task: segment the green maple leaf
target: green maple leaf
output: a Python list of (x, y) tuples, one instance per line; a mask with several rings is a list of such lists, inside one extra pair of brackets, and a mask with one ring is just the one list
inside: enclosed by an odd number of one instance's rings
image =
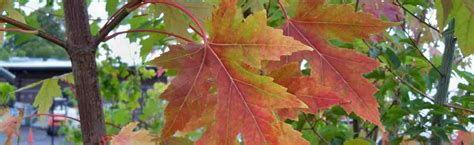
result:
[[(160, 4), (155, 7), (155, 13), (160, 14), (162, 13), (165, 27), (165, 30), (179, 35), (190, 39), (192, 38), (192, 34), (188, 32), (189, 26), (191, 21), (184, 14), (173, 7), (166, 5)], [(198, 20), (202, 22), (211, 15), (212, 7), (212, 3), (193, 0), (177, 0), (175, 2), (183, 6), (191, 12)], [(180, 41), (182, 40), (177, 40)]]
[(44, 113), (48, 113), (49, 108), (50, 108), (53, 103), (53, 98), (56, 97), (61, 96), (61, 90), (59, 85), (58, 84), (58, 80), (60, 79), (54, 78), (50, 79), (44, 80), (39, 92), (38, 93), (33, 104), (33, 106), (37, 107), (38, 109), (38, 113), (42, 114)]
[[(467, 55), (474, 54), (474, 40), (473, 42), (474, 34), (474, 14), (473, 10), (468, 7), (469, 3), (463, 2), (464, 1), (456, 0), (458, 1), (454, 1), (455, 5), (458, 9), (456, 13), (454, 14), (455, 20), (455, 31), (454, 33), (457, 38), (459, 47), (460, 47), (463, 54)], [(474, 3), (472, 0), (463, 0), (466, 1), (471, 2), (470, 4), (471, 4)]]

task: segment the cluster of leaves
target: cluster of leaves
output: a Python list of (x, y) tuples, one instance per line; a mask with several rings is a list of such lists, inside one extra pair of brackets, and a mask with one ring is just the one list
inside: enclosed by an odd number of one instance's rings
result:
[[(295, 14), (290, 18), (285, 11), (286, 22), (281, 30), (266, 26), (266, 11), (256, 11), (244, 19), (242, 11), (236, 7), (237, 1), (222, 1), (219, 6), (212, 14), (210, 22), (209, 37), (201, 30), (204, 44), (200, 45), (192, 43), (170, 46), (170, 50), (153, 61), (159, 66), (177, 70), (178, 74), (161, 97), (170, 102), (165, 110), (166, 122), (161, 135), (162, 139), (170, 137), (177, 131), (185, 132), (205, 126), (206, 131), (196, 144), (233, 144), (238, 142), (237, 135), (242, 136), (244, 144), (286, 144), (290, 142), (301, 144), (310, 144), (282, 120), (288, 119), (297, 119), (297, 110), (315, 114), (323, 109), (333, 105), (340, 105), (348, 112), (353, 112), (376, 125), (381, 126), (377, 102), (373, 94), (377, 91), (368, 80), (361, 75), (371, 71), (379, 65), (375, 60), (351, 50), (334, 47), (327, 39), (335, 38), (348, 43), (356, 38), (368, 38), (369, 34), (381, 32), (393, 24), (384, 22), (369, 14), (346, 10), (354, 8), (350, 5), (326, 5), (324, 1), (302, 1), (289, 4), (294, 7)], [(309, 76), (303, 76), (300, 72), (299, 64), (304, 60), (308, 61), (311, 72)]]
[[(384, 35), (377, 36), (374, 40), (386, 40), (386, 43), (367, 42), (359, 39), (367, 39), (369, 34), (381, 32), (387, 27), (396, 24), (383, 22), (368, 14), (348, 11), (354, 7), (347, 5), (325, 5), (323, 1), (298, 1), (304, 5), (290, 5), (289, 12), (290, 16), (276, 12), (267, 16), (271, 18), (285, 16), (287, 20), (282, 22), (269, 20), (272, 27), (282, 23), (283, 34), (294, 38), (307, 46), (312, 47), (312, 51), (302, 51), (304, 47), (295, 51), (300, 45), (287, 41), (291, 47), (279, 43), (284, 41), (275, 35), (270, 35), (263, 25), (256, 23), (252, 26), (248, 23), (258, 22), (259, 11), (251, 11), (248, 17), (244, 19), (250, 9), (244, 11), (234, 10), (235, 3), (223, 2), (210, 18), (208, 24), (209, 38), (203, 37), (204, 45), (187, 44), (170, 47), (170, 51), (155, 59), (156, 65), (179, 71), (178, 75), (161, 97), (170, 102), (165, 111), (167, 121), (161, 137), (171, 136), (176, 131), (186, 132), (201, 127), (207, 128), (204, 136), (196, 143), (209, 144), (230, 144), (238, 138), (247, 144), (258, 144), (284, 142), (278, 135), (282, 135), (285, 129), (278, 128), (279, 120), (292, 119), (303, 128), (307, 125), (320, 131), (328, 125), (336, 125), (342, 122), (329, 123), (330, 119), (315, 114), (332, 105), (339, 105), (347, 112), (353, 112), (361, 118), (351, 116), (355, 122), (367, 120), (379, 126), (352, 124), (356, 136), (361, 136), (359, 127), (363, 129), (368, 137), (376, 137), (374, 131), (383, 124), (387, 127), (392, 142), (401, 142), (405, 136), (421, 141), (426, 141), (427, 137), (421, 134), (428, 131), (441, 136), (445, 136), (444, 140), (450, 140), (447, 136), (455, 130), (466, 130), (466, 124), (455, 119), (444, 120), (442, 127), (426, 126), (434, 114), (469, 117), (469, 113), (455, 113), (463, 110), (452, 110), (443, 106), (433, 105), (425, 93), (430, 91), (439, 76), (436, 69), (439, 65), (439, 56), (433, 55), (432, 60), (427, 60), (418, 46), (432, 45), (438, 41), (429, 26), (422, 25), (417, 15), (407, 15), (406, 22), (402, 22), (402, 28), (395, 28)], [(392, 21), (398, 21), (404, 18), (399, 9), (426, 15), (422, 8), (430, 8), (424, 1), (390, 1), (378, 3), (362, 1), (363, 9)], [(335, 47), (354, 48), (369, 53), (371, 57), (377, 58), (385, 65), (367, 76), (382, 90), (376, 92), (378, 103), (373, 95), (376, 91), (371, 82), (360, 76), (370, 72), (378, 66), (377, 61), (349, 50)], [(275, 89), (268, 81), (264, 81), (266, 76), (274, 77), (274, 82), (287, 88), (287, 92), (296, 96), (307, 105), (308, 109), (293, 103), (295, 99), (289, 97)], [(333, 116), (346, 115), (338, 107), (326, 112)], [(300, 64), (303, 60), (307, 61), (308, 74), (301, 75)], [(296, 111), (311, 113), (298, 117)], [(304, 120), (309, 118), (317, 122), (305, 124)], [(284, 104), (278, 104), (276, 99), (287, 99)], [(462, 50), (465, 56), (470, 54), (470, 50)], [(378, 110), (378, 104), (382, 105), (382, 114)], [(413, 39), (409, 31), (418, 35)], [(275, 62), (275, 55), (283, 56)], [(268, 112), (278, 112), (277, 117)], [(345, 140), (353, 138), (349, 136), (341, 138)], [(463, 41), (470, 41), (465, 38), (457, 37)], [(318, 120), (328, 120), (319, 124)], [(381, 6), (382, 10), (373, 10)], [(269, 43), (265, 39), (275, 40)], [(425, 115), (423, 110), (430, 110)], [(261, 89), (263, 81), (266, 85)], [(319, 142), (325, 139), (315, 139)], [(270, 11), (272, 5), (268, 3)], [(197, 127), (195, 121), (200, 123)], [(237, 123), (234, 118), (239, 118)], [(287, 137), (292, 135), (284, 134)], [(286, 51), (281, 50), (286, 47)]]
[[(147, 68), (143, 65), (139, 66), (130, 66), (122, 61), (120, 57), (116, 57), (110, 56), (111, 50), (106, 46), (104, 46), (106, 59), (99, 63), (99, 83), (101, 87), (101, 95), (105, 101), (105, 105), (104, 109), (105, 113), (105, 121), (109, 124), (106, 129), (109, 134), (120, 134), (118, 138), (124, 138), (126, 133), (122, 133), (131, 131), (138, 125), (151, 133), (157, 134), (162, 127), (164, 119), (162, 115), (164, 109), (165, 103), (158, 98), (157, 97), (163, 92), (166, 85), (162, 82), (157, 82), (150, 88), (143, 88), (143, 81), (148, 80), (156, 76), (155, 70)], [(64, 126), (62, 131), (66, 136), (66, 140), (75, 144), (81, 144), (82, 138), (78, 126)], [(124, 144), (127, 139), (119, 141), (112, 139), (113, 144)], [(135, 125), (127, 123), (136, 121)], [(150, 133), (138, 133), (148, 135)], [(124, 126), (124, 128), (119, 128), (120, 126)]]
[[(51, 58), (63, 59), (67, 59), (68, 57), (65, 51), (60, 47), (56, 45), (43, 40), (33, 35), (16, 35), (19, 33), (7, 33), (6, 39), (3, 44), (3, 36), (0, 40), (0, 59), (4, 60), (14, 56), (22, 57)], [(61, 5), (61, 3), (48, 2), (45, 6), (41, 8), (31, 12), (28, 15), (24, 14), (13, 6), (13, 2), (9, 0), (5, 0), (1, 2), (4, 3), (4, 8), (8, 14), (8, 16), (20, 21), (20, 22), (24, 22), (35, 28), (40, 28), (45, 31), (59, 38), (64, 38), (64, 30), (62, 26), (63, 21), (61, 17), (60, 17), (62, 10), (53, 10), (53, 6)], [(1, 28), (5, 27), (8, 29), (12, 29), (16, 27), (9, 25), (0, 24)], [(22, 1), (17, 3), (23, 7), (27, 7), (24, 5), (29, 1)], [(0, 14), (2, 11), (2, 4), (0, 4)], [(2, 32), (0, 35), (4, 36)]]
[(15, 89), (16, 89), (15, 87), (7, 83), (2, 83), (4, 82), (0, 83), (0, 104), (4, 105), (10, 102), (10, 101), (14, 101), (16, 98), (14, 92), (15, 94)]

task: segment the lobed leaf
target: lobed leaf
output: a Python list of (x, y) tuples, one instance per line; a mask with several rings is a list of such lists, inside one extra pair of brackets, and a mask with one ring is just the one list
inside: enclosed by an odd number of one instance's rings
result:
[(295, 120), (298, 119), (298, 111), (303, 111), (315, 114), (328, 108), (334, 105), (339, 105), (345, 103), (349, 103), (343, 99), (338, 97), (329, 87), (318, 84), (314, 78), (305, 76), (302, 75), (296, 63), (291, 63), (284, 66), (280, 69), (272, 72), (269, 76), (275, 78), (275, 82), (279, 84), (288, 88), (288, 92), (295, 95), (306, 104), (310, 107), (306, 109), (287, 108), (279, 110), (279, 116), (281, 120), (287, 119), (291, 119)]
[[(307, 106), (293, 95), (287, 92), (286, 88), (274, 83), (272, 78), (260, 75), (256, 70), (261, 67), (261, 60), (277, 60), (283, 55), (289, 55), (294, 52), (311, 49), (300, 42), (283, 35), (282, 31), (266, 26), (266, 15), (264, 11), (255, 13), (244, 20), (240, 10), (236, 8), (236, 0), (231, 1), (223, 1), (219, 9), (214, 12), (212, 17), (209, 38), (204, 45), (191, 44), (183, 46), (172, 46), (170, 51), (160, 56), (154, 61), (156, 65), (177, 70), (178, 74), (161, 97), (169, 101), (169, 104), (165, 110), (166, 122), (163, 131), (162, 138), (170, 137), (177, 131), (186, 131), (189, 126), (206, 127), (205, 132), (197, 144), (216, 145), (236, 144), (238, 134), (243, 138), (243, 142), (247, 145), (279, 144), (279, 137), (282, 133), (282, 129), (278, 125), (278, 121), (272, 112), (282, 108), (303, 108)], [(197, 125), (189, 122), (192, 120), (202, 120)]]
[(384, 16), (388, 18), (388, 20), (395, 22), (401, 21), (402, 20), (404, 16), (403, 16), (399, 7), (392, 3), (396, 2), (393, 0), (362, 0), (359, 2), (362, 7), (364, 11), (372, 14), (380, 18), (380, 17)]
[(300, 0), (298, 6), (297, 11), (295, 16), (287, 21), (283, 28), (286, 36), (291, 36), (307, 45), (312, 47), (313, 51), (298, 52), (288, 57), (283, 57), (282, 61), (270, 63), (267, 72), (291, 62), (300, 62), (304, 59), (309, 62), (311, 69), (311, 75), (318, 85), (327, 87), (338, 96), (351, 103), (342, 105), (347, 112), (354, 112), (362, 118), (375, 124), (381, 126), (378, 104), (374, 96), (376, 88), (366, 79), (361, 75), (372, 71), (379, 63), (375, 60), (359, 53), (353, 50), (344, 49), (335, 47), (329, 44), (328, 39), (333, 38), (337, 38), (343, 41), (351, 41), (357, 38), (368, 38), (369, 34), (378, 33), (395, 24), (393, 23), (384, 22), (367, 13), (350, 11), (354, 8), (349, 5), (325, 5), (323, 0)]
[(18, 109), (19, 113), (18, 116), (13, 116), (8, 113), (8, 112), (2, 116), (2, 120), (0, 122), (0, 132), (2, 132), (7, 138), (4, 144), (7, 145), (11, 145), (13, 144), (13, 140), (16, 135), (18, 136), (20, 135), (20, 131), (19, 131), (21, 124), (21, 122), (23, 119), (24, 112), (23, 109)]
[(113, 136), (111, 140), (111, 145), (155, 145), (155, 141), (154, 143), (153, 138), (148, 132), (149, 131), (144, 130), (132, 131), (137, 127), (137, 123), (136, 122), (132, 122), (122, 128), (118, 134)]
[(53, 98), (56, 97), (62, 96), (60, 87), (58, 84), (58, 80), (60, 79), (54, 78), (50, 78), (52, 79), (47, 79), (42, 82), (43, 83), (38, 93), (35, 98), (34, 103), (33, 101), (33, 106), (38, 107), (38, 113), (45, 114), (47, 114), (53, 102)]

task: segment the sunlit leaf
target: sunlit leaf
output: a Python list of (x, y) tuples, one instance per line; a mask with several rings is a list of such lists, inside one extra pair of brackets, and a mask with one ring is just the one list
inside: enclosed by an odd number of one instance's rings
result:
[(50, 108), (53, 103), (53, 98), (62, 96), (60, 87), (58, 84), (58, 79), (54, 78), (50, 79), (47, 79), (42, 82), (42, 85), (38, 93), (35, 98), (34, 103), (33, 101), (33, 106), (37, 107), (38, 111), (38, 113), (45, 114), (47, 114), (48, 113)]
[(379, 126), (382, 126), (378, 109), (378, 104), (374, 95), (377, 90), (369, 81), (361, 75), (370, 72), (380, 64), (377, 61), (353, 50), (338, 48), (329, 44), (328, 39), (333, 38), (337, 38), (343, 41), (350, 42), (357, 38), (368, 38), (369, 34), (378, 33), (395, 24), (393, 23), (384, 22), (367, 13), (357, 12), (352, 11), (353, 6), (349, 5), (325, 5), (324, 0), (301, 0), (297, 8), (297, 13), (284, 25), (285, 35), (291, 36), (307, 45), (312, 47), (313, 51), (298, 52), (288, 57), (282, 57), (282, 61), (275, 63), (270, 63), (269, 69), (271, 70), (279, 67), (289, 62), (299, 62), (304, 59), (309, 62), (311, 69), (311, 75), (319, 85), (328, 87), (340, 97), (352, 103), (342, 105), (347, 112), (354, 112), (362, 118), (371, 122)]
[(113, 136), (111, 141), (111, 145), (153, 145), (157, 144), (153, 141), (154, 137), (150, 135), (148, 131), (142, 129), (140, 130), (134, 131), (134, 130), (137, 126), (137, 122), (132, 122), (122, 128), (118, 134)]
[(208, 128), (197, 144), (216, 145), (235, 144), (239, 133), (243, 138), (243, 142), (247, 145), (278, 144), (278, 136), (282, 131), (274, 125), (278, 122), (273, 113), (278, 108), (305, 108), (306, 106), (293, 95), (286, 92), (286, 88), (272, 82), (272, 78), (260, 75), (254, 70), (261, 67), (261, 60), (278, 60), (281, 55), (288, 55), (299, 50), (310, 50), (307, 46), (289, 37), (283, 36), (283, 31), (266, 26), (266, 15), (264, 11), (258, 12), (244, 20), (241, 12), (236, 7), (236, 1), (223, 1), (219, 9), (214, 11), (211, 23), (211, 31), (207, 44), (203, 45), (190, 44), (185, 46), (172, 46), (169, 52), (165, 53), (154, 61), (157, 65), (170, 69), (178, 70), (178, 74), (161, 97), (169, 101), (165, 113), (167, 121), (163, 130), (162, 138), (169, 137), (179, 130), (183, 130), (191, 120), (207, 120), (212, 122), (200, 125)]

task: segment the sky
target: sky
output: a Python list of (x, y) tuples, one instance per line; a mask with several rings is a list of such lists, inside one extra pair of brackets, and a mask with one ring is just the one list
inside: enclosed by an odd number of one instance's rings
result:
[[(106, 42), (109, 47), (111, 48), (113, 56), (120, 56), (123, 61), (131, 65), (135, 64), (139, 64), (141, 60), (140, 59), (139, 54), (140, 48), (139, 44), (135, 43), (130, 43), (125, 35), (120, 35)], [(105, 9), (106, 5), (106, 1), (101, 0), (89, 6), (88, 11), (92, 19), (96, 19), (98, 18), (106, 20), (108, 18), (107, 13)], [(30, 0), (25, 6), (20, 8), (28, 14), (46, 4), (37, 0)], [(121, 26), (115, 30), (119, 31), (123, 31), (128, 29), (128, 26)], [(104, 56), (99, 56), (98, 61), (106, 59)], [(104, 22), (103, 22), (98, 26), (103, 26)]]

